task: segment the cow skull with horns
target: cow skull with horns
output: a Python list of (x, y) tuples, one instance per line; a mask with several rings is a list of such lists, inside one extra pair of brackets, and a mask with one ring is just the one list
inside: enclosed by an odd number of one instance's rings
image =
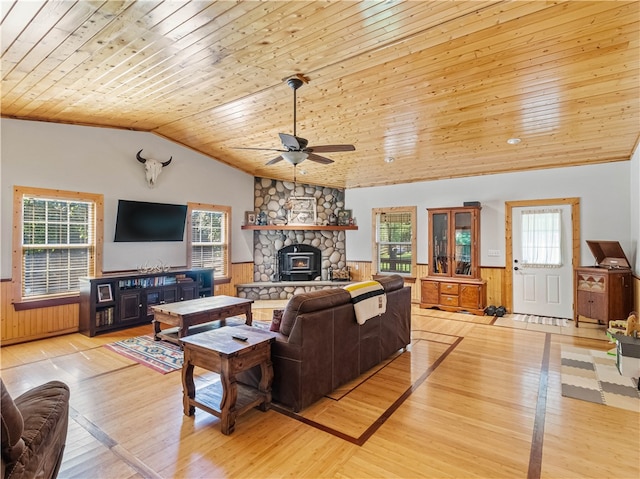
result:
[(158, 177), (162, 170), (162, 168), (168, 166), (172, 160), (172, 156), (167, 162), (161, 162), (156, 160), (150, 159), (146, 159), (141, 156), (142, 149), (137, 153), (136, 157), (140, 162), (144, 164), (146, 175), (146, 179), (149, 187), (152, 188), (155, 186)]

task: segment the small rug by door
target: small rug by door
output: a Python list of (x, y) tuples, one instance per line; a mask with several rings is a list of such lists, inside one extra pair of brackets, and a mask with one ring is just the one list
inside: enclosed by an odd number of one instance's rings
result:
[(524, 323), (556, 326), (565, 327), (569, 326), (569, 321), (564, 318), (560, 318), (540, 316), (535, 315), (519, 314), (513, 314), (508, 317), (515, 321), (526, 322)]
[(616, 358), (605, 351), (599, 351), (562, 345), (561, 354), (561, 367), (562, 395), (568, 397), (629, 410), (640, 413), (640, 394), (634, 379), (620, 375), (616, 366)]
[(127, 339), (104, 345), (107, 348), (121, 355), (163, 374), (178, 370), (182, 368), (183, 360), (183, 352), (180, 347), (172, 343), (165, 341), (155, 341), (152, 335), (147, 335)]

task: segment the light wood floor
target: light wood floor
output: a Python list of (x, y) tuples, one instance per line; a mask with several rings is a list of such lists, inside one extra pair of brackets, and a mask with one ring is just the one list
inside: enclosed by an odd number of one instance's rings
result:
[[(354, 395), (330, 412), (333, 427), (321, 427), (319, 406), (309, 408), (307, 419), (275, 409), (265, 412), (253, 410), (238, 418), (233, 435), (221, 435), (218, 419), (197, 409), (195, 417), (183, 416), (180, 372), (162, 375), (122, 357), (101, 346), (119, 339), (151, 332), (151, 325), (91, 338), (76, 334), (2, 348), (2, 377), (13, 396), (50, 379), (60, 379), (71, 386), (71, 415), (65, 456), (59, 478), (316, 478), (421, 477), (456, 478), (640, 478), (640, 414), (560, 396), (560, 349), (562, 344), (604, 350), (610, 349), (602, 327), (529, 329), (521, 324), (512, 326), (506, 317), (494, 325), (492, 318), (412, 308), (413, 338), (422, 345), (413, 347), (365, 394)], [(378, 406), (386, 411), (372, 419), (373, 426), (352, 442), (348, 429)], [(254, 312), (256, 319), (270, 318), (269, 309)], [(342, 423), (348, 434), (336, 433)]]

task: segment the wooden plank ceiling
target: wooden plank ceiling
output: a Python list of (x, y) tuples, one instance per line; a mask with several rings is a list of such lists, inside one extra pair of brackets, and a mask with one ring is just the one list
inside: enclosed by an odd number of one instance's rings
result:
[[(278, 152), (233, 149), (237, 147), (282, 148), (278, 132), (293, 134), (293, 93), (284, 80), (300, 73), (309, 81), (297, 91), (296, 134), (313, 144), (355, 144), (356, 151), (322, 154), (336, 161), (328, 166), (305, 160), (298, 168), (299, 182), (349, 188), (628, 160), (638, 140), (640, 120), (639, 48), (640, 1), (264, 1), (80, 1), (2, 0), (2, 117), (125, 128), (153, 132), (256, 176), (292, 180), (293, 168), (287, 161), (265, 166)], [(512, 136), (523, 140), (517, 145), (506, 144)]]

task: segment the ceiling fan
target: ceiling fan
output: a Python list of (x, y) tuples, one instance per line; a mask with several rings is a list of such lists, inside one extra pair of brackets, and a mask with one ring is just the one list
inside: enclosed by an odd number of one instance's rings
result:
[(272, 165), (284, 159), (296, 166), (303, 161), (307, 159), (322, 164), (329, 164), (335, 162), (327, 157), (318, 155), (317, 153), (342, 152), (347, 151), (355, 151), (355, 145), (346, 144), (313, 146), (307, 146), (309, 140), (296, 136), (296, 90), (302, 86), (303, 82), (300, 75), (287, 79), (287, 83), (293, 91), (294, 110), (293, 125), (293, 135), (283, 133), (279, 133), (280, 140), (284, 149), (240, 147), (236, 149), (242, 149), (280, 152), (282, 153), (265, 164)]

